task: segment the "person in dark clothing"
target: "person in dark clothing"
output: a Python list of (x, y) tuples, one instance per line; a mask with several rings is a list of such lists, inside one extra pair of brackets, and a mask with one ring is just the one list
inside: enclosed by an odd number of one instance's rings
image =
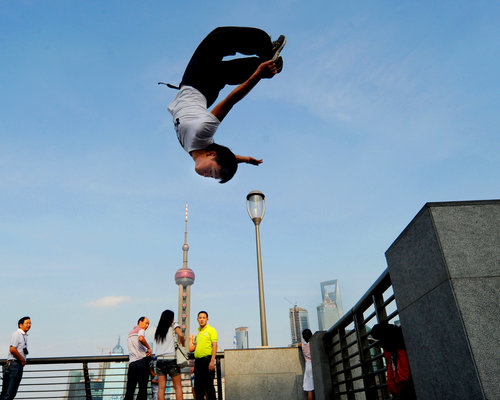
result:
[(401, 328), (394, 325), (393, 324), (375, 324), (369, 334), (379, 342), (384, 351), (384, 356), (387, 368), (387, 382), (389, 391), (395, 400), (416, 400), (416, 396), (405, 346)]
[[(258, 166), (262, 161), (252, 157), (235, 155), (227, 147), (214, 143), (213, 137), (219, 125), (234, 105), (250, 92), (262, 78), (271, 78), (282, 70), (283, 60), (279, 55), (286, 42), (286, 38), (282, 34), (274, 43), (268, 34), (260, 29), (248, 27), (220, 27), (215, 29), (200, 43), (188, 64), (179, 87), (168, 85), (179, 89), (179, 93), (167, 108), (173, 117), (174, 125), (180, 144), (195, 162), (195, 170), (199, 175), (220, 179), (220, 183), (225, 183), (235, 175), (238, 163), (243, 162)], [(214, 106), (212, 110), (207, 110), (212, 106), (225, 85), (238, 85), (226, 98)], [(237, 53), (250, 56), (228, 60), (223, 59), (227, 56), (235, 55)]]
[(126, 393), (125, 394), (124, 400), (133, 400), (136, 387), (138, 384), (139, 388), (137, 400), (147, 400), (147, 386), (150, 373), (151, 349), (145, 338), (145, 332), (149, 325), (149, 319), (143, 316), (139, 318), (137, 325), (129, 333), (128, 337), (129, 365), (127, 375)]

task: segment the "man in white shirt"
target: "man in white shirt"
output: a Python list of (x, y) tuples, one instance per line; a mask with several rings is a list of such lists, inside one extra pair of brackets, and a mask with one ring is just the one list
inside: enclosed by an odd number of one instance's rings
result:
[(130, 332), (128, 336), (129, 364), (126, 391), (124, 400), (133, 400), (136, 386), (139, 385), (137, 400), (147, 400), (147, 387), (149, 378), (150, 370), (149, 364), (151, 355), (151, 349), (145, 338), (145, 332), (149, 325), (149, 319), (143, 316), (139, 318), (137, 325)]
[(3, 378), (2, 391), (0, 395), (0, 400), (10, 400), (15, 398), (19, 386), (22, 378), (24, 365), (26, 365), (26, 358), (28, 354), (27, 333), (31, 327), (31, 322), (30, 317), (27, 316), (22, 318), (18, 321), (18, 329), (12, 334), (6, 364), (3, 370)]
[[(220, 27), (213, 30), (200, 44), (194, 53), (186, 69), (179, 87), (180, 91), (168, 108), (173, 117), (174, 125), (180, 144), (195, 162), (195, 170), (199, 175), (220, 179), (220, 183), (225, 183), (233, 177), (237, 169), (237, 164), (243, 162), (258, 166), (262, 161), (252, 157), (235, 155), (227, 147), (214, 143), (213, 137), (219, 125), (233, 106), (252, 90), (262, 78), (271, 78), (282, 70), (283, 60), (279, 55), (286, 42), (286, 37), (282, 35), (273, 43), (268, 34), (260, 29), (247, 27)], [(208, 109), (215, 101), (220, 91), (226, 85), (239, 85), (222, 101), (209, 111)], [(255, 56), (222, 61), (224, 57), (238, 53)]]

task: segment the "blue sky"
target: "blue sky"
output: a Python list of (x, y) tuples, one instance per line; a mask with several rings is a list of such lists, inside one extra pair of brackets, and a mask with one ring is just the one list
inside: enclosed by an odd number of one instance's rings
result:
[[(260, 337), (254, 228), (245, 210), (245, 194), (256, 189), (266, 193), (267, 211), (261, 226), (262, 253), (270, 346), (287, 346), (290, 342), (287, 299), (309, 310), (312, 329), (317, 330), (316, 306), (322, 301), (318, 282), (338, 278), (345, 310), (351, 307), (386, 268), (384, 252), (426, 202), (499, 198), (499, 136), (500, 4), (492, 1), (353, 2), (289, 1), (150, 2), (114, 1), (1, 1), (0, 6), (0, 259), (0, 351), (7, 351), (9, 338), (21, 315), (32, 316), (31, 355), (35, 356), (95, 354), (111, 349), (120, 335), (123, 339), (140, 315), (148, 315), (154, 325), (165, 308), (177, 309), (177, 289), (173, 277), (182, 260), (185, 203), (189, 202), (189, 264), (197, 276), (192, 291), (192, 310), (208, 309), (212, 325), (219, 330), (221, 347), (231, 348), (235, 327), (248, 325), (251, 346), (260, 345)], [(262, 81), (224, 120), (215, 139), (238, 153), (265, 159), (260, 167), (242, 165), (234, 179), (225, 185), (195, 175), (192, 161), (179, 146), (166, 108), (176, 92), (155, 84), (159, 81), (178, 83), (194, 48), (213, 27), (228, 25), (256, 26), (275, 36), (287, 34), (283, 72), (271, 80)]]

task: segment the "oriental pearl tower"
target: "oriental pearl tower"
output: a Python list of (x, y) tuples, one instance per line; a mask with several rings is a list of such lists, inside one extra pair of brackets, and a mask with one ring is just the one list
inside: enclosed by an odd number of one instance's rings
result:
[(190, 324), (190, 288), (195, 279), (195, 274), (188, 266), (188, 254), (189, 246), (187, 241), (188, 206), (186, 202), (185, 225), (184, 243), (182, 247), (183, 253), (183, 264), (181, 268), (176, 271), (175, 278), (175, 282), (179, 287), (178, 310), (178, 322), (186, 338), (189, 338)]

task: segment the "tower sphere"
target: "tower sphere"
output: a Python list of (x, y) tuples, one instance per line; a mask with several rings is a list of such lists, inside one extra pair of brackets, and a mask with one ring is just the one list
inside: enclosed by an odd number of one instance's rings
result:
[(175, 281), (177, 285), (188, 286), (192, 285), (193, 284), (195, 279), (195, 275), (193, 271), (189, 268), (181, 268), (176, 272), (175, 277)]

